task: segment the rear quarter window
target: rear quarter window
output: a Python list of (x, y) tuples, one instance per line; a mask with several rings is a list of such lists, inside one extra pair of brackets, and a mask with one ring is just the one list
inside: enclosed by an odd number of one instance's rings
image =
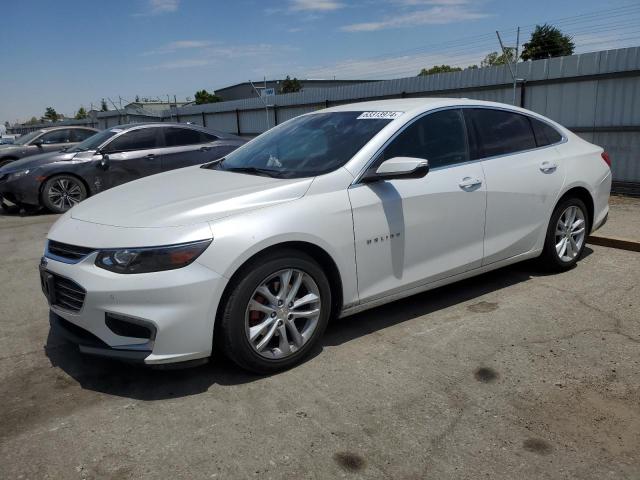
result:
[(562, 135), (554, 128), (550, 125), (534, 118), (530, 118), (531, 123), (533, 130), (537, 146), (539, 147), (554, 144), (560, 142), (562, 139)]

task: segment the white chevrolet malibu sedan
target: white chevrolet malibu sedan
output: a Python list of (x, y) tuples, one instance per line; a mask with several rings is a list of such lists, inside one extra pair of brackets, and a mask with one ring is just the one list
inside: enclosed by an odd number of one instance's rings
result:
[(40, 267), (42, 287), (50, 305), (51, 326), (79, 345), (81, 352), (156, 365), (200, 363), (219, 348), (241, 367), (263, 373), (285, 369), (301, 361), (320, 341), (330, 316), (344, 316), (536, 256), (550, 269), (563, 270), (573, 266), (582, 254), (588, 234), (606, 222), (611, 181), (610, 160), (601, 148), (584, 141), (560, 125), (533, 112), (501, 104), (468, 99), (393, 99), (344, 105), (296, 117), (272, 129), (219, 160), (141, 179), (105, 192), (74, 207), (52, 226)]

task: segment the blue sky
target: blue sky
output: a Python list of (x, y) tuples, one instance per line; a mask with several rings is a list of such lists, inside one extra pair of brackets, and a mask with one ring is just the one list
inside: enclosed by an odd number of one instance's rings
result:
[(49, 104), (61, 113), (72, 116), (79, 106), (87, 108), (104, 98), (133, 100), (135, 96), (192, 96), (197, 89), (213, 90), (238, 82), (291, 75), (301, 78), (393, 78), (415, 75), (421, 67), (444, 63), (463, 66), (479, 62), (485, 54), (498, 48), (494, 30), (499, 29), (509, 45), (515, 43), (515, 27), (521, 24), (525, 41), (535, 22), (557, 21), (563, 30), (574, 35), (579, 52), (640, 44), (640, 5), (634, 1), (556, 0), (362, 0), (284, 0), (280, 1), (134, 0), (87, 1), (83, 0), (24, 0), (4, 3), (0, 11), (0, 49), (3, 67), (0, 76), (0, 121), (26, 120), (33, 115), (40, 117)]

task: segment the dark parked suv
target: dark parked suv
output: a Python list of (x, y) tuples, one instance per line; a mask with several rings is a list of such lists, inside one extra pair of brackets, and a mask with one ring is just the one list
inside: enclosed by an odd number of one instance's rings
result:
[(75, 146), (64, 151), (34, 156), (13, 162), (0, 169), (0, 203), (5, 210), (43, 206), (56, 213), (63, 213), (89, 196), (132, 180), (164, 171), (205, 163), (224, 156), (246, 142), (239, 137), (188, 124), (160, 123), (137, 123), (117, 126), (101, 131)]
[(77, 127), (68, 126), (64, 127), (57, 127), (45, 128), (34, 131), (17, 138), (12, 144), (8, 144), (0, 145), (0, 167), (4, 166), (14, 161), (25, 157), (47, 152), (58, 151), (72, 146), (82, 141), (95, 134), (99, 130), (88, 127)]

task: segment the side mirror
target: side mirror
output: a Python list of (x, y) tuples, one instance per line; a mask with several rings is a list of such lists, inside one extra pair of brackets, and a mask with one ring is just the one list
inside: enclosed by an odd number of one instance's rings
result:
[(33, 145), (39, 148), (41, 148), (43, 144), (43, 140), (41, 139), (36, 139), (35, 141), (30, 144)]
[(99, 168), (103, 170), (107, 170), (109, 169), (110, 161), (109, 156), (106, 154), (102, 154), (102, 160), (101, 158), (99, 165), (98, 163)]
[(382, 180), (401, 179), (413, 179), (425, 177), (429, 170), (428, 160), (410, 157), (394, 157), (386, 160), (374, 171), (370, 170), (363, 177), (363, 182), (368, 183)]

